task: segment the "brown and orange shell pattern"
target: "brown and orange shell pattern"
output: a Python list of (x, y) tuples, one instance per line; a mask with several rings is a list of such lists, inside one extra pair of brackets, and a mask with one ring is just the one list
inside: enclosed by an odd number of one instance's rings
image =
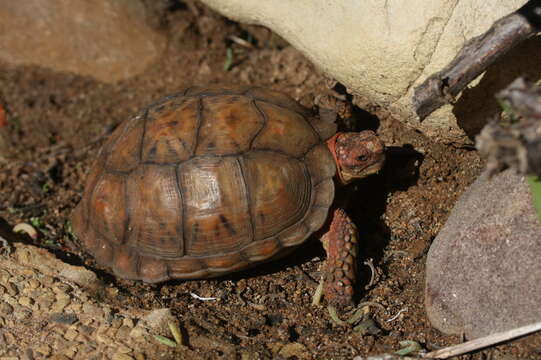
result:
[(259, 88), (215, 89), (191, 88), (161, 100), (119, 125), (103, 147), (88, 177), (83, 199), (74, 211), (72, 220), (75, 233), (100, 264), (110, 267), (120, 277), (155, 282), (176, 278), (185, 279), (212, 277), (243, 269), (273, 258), (302, 243), (326, 221), (334, 195), (335, 162), (324, 141), (335, 134), (335, 126), (319, 119), (289, 97), (278, 92)]

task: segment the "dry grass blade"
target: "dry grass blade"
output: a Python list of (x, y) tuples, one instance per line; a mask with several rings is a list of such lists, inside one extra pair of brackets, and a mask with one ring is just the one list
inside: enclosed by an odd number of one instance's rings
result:
[(436, 359), (445, 359), (463, 354), (490, 346), (509, 340), (536, 332), (541, 330), (541, 322), (540, 322), (494, 334), (481, 338), (473, 340), (457, 345), (456, 345), (428, 353), (424, 355), (425, 358)]

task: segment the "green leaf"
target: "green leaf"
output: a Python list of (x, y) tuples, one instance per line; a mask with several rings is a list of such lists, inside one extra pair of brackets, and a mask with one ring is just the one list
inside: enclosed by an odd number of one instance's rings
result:
[(175, 341), (163, 336), (159, 335), (154, 335), (154, 338), (159, 342), (164, 345), (171, 347), (176, 347), (177, 345), (177, 343)]
[(528, 175), (527, 178), (528, 184), (529, 184), (533, 199), (533, 203), (540, 223), (541, 223), (541, 182), (538, 176), (532, 175)]

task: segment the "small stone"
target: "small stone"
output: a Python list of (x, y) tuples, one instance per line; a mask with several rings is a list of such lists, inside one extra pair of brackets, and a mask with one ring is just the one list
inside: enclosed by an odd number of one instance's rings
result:
[(100, 327), (96, 332), (96, 340), (99, 342), (107, 344), (111, 342), (111, 338), (107, 333), (107, 332), (109, 328), (107, 327)]
[(57, 323), (68, 325), (75, 323), (78, 319), (77, 315), (70, 313), (54, 313), (50, 315), (50, 320)]
[(89, 326), (82, 324), (84, 325), (79, 326), (78, 330), (82, 333), (87, 334), (85, 335), (90, 335), (94, 332), (95, 328)]
[(37, 352), (44, 356), (49, 356), (51, 352), (51, 348), (49, 345), (45, 344), (42, 344), (40, 345), (34, 349)]
[(101, 317), (104, 314), (102, 310), (96, 306), (90, 303), (84, 303), (82, 306), (82, 311), (83, 313), (97, 317)]
[(54, 312), (62, 312), (65, 307), (70, 303), (70, 299), (68, 298), (61, 298), (56, 301), (51, 308), (51, 311)]
[(295, 358), (303, 359), (307, 358), (308, 353), (306, 348), (303, 344), (295, 342), (294, 343), (290, 343), (285, 345), (280, 349), (279, 354), (280, 355), (286, 358), (297, 357)]
[(0, 328), (4, 327), (5, 325), (5, 319), (2, 317), (0, 317)]
[(74, 340), (80, 343), (86, 343), (90, 340), (88, 336), (80, 333)]
[(23, 310), (25, 309), (18, 311), (16, 311), (13, 313), (14, 317), (18, 320), (23, 320), (28, 319), (32, 316), (32, 312), (27, 310)]
[(147, 333), (146, 329), (142, 328), (144, 327), (137, 326), (131, 330), (129, 336), (133, 338), (139, 338), (145, 336)]
[(18, 303), (23, 306), (30, 307), (34, 304), (34, 300), (31, 299), (31, 298), (24, 296), (23, 296), (19, 298)]
[(117, 352), (123, 354), (127, 354), (133, 351), (132, 350), (132, 349), (122, 344), (121, 344), (117, 346)]
[(138, 352), (134, 354), (134, 356), (135, 360), (145, 360), (145, 355), (142, 353)]
[(17, 288), (13, 283), (10, 282), (6, 284), (6, 289), (8, 294), (12, 296), (14, 296), (18, 295), (19, 292)]
[(63, 351), (64, 355), (70, 358), (73, 358), (77, 352), (78, 351), (76, 346), (74, 346), (70, 348)]
[(64, 338), (69, 341), (72, 341), (77, 337), (78, 333), (75, 329), (68, 329), (64, 335)]
[(39, 281), (35, 279), (32, 279), (28, 281), (27, 285), (29, 289), (36, 289), (41, 285)]
[(123, 326), (125, 326), (129, 328), (133, 328), (134, 326), (134, 321), (130, 318), (124, 318), (123, 322)]
[(13, 308), (12, 306), (5, 302), (0, 302), (0, 314), (7, 315), (12, 314), (14, 309)]
[(54, 299), (52, 295), (47, 294), (45, 295), (39, 296), (36, 301), (40, 308), (41, 309), (46, 310), (44, 309), (49, 309), (52, 305), (54, 301)]
[(112, 360), (134, 360), (133, 357), (130, 356), (125, 354), (126, 353), (117, 353), (113, 355)]
[(158, 331), (167, 328), (169, 322), (175, 320), (169, 308), (162, 308), (164, 309), (159, 309), (151, 311), (150, 313), (146, 315), (143, 319), (148, 325), (151, 328)]
[(130, 334), (131, 328), (130, 328), (126, 326), (121, 326), (118, 330), (116, 336), (121, 339), (125, 339), (129, 338)]
[(58, 294), (66, 294), (70, 293), (73, 289), (70, 285), (63, 283), (58, 283), (53, 287), (53, 291)]
[(82, 305), (80, 304), (72, 303), (69, 307), (69, 309), (71, 312), (78, 313), (82, 312)]
[(113, 327), (111, 327), (106, 331), (106, 335), (111, 339), (115, 338), (118, 331), (119, 330)]
[(119, 318), (115, 318), (111, 323), (111, 327), (116, 328), (116, 329), (120, 328), (122, 324), (122, 320)]
[(49, 359), (54, 360), (71, 360), (70, 357), (67, 356), (63, 354), (58, 354), (54, 355)]
[(4, 286), (0, 285), (0, 295), (4, 295), (2, 294), (6, 293), (7, 290), (6, 289)]

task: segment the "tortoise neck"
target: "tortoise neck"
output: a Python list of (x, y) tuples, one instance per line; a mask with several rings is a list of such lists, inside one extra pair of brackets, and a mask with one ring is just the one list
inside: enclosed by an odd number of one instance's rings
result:
[(336, 142), (338, 137), (343, 134), (342, 132), (338, 132), (326, 141), (326, 144), (332, 155), (336, 166), (336, 169), (335, 180), (338, 184), (342, 185), (346, 185), (349, 183), (342, 177), (342, 173), (339, 161), (338, 160), (336, 150)]

